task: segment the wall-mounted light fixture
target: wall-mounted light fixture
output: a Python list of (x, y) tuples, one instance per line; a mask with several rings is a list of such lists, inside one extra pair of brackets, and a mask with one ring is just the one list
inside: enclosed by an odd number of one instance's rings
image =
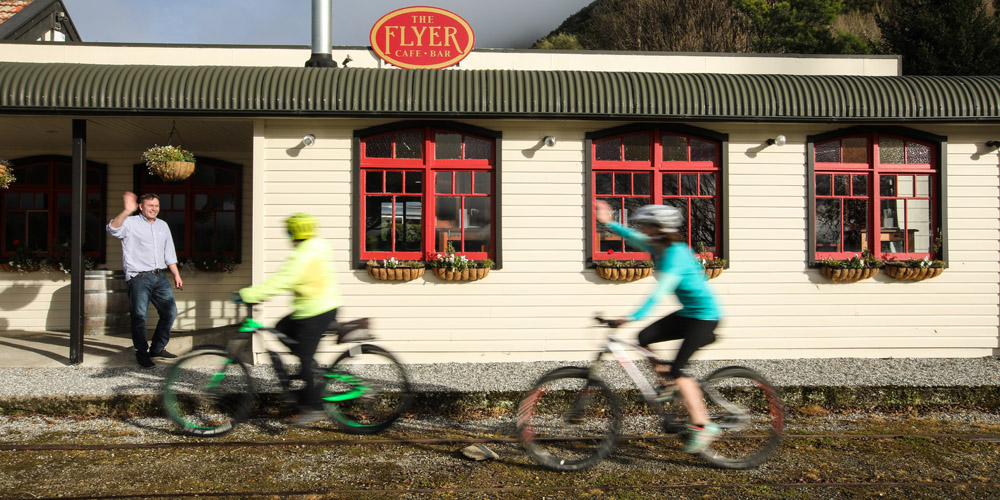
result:
[(773, 145), (782, 146), (786, 144), (786, 137), (783, 135), (779, 135), (775, 137), (767, 139), (766, 143), (768, 146)]
[(992, 140), (986, 142), (985, 145), (988, 148), (994, 148), (992, 149), (1000, 148), (1000, 140)]
[(346, 68), (348, 63), (353, 61), (352, 57), (348, 54), (342, 62), (341, 65)]
[(544, 144), (549, 147), (551, 147), (555, 146), (557, 142), (556, 137), (552, 136), (545, 136), (544, 139)]
[(308, 134), (302, 138), (302, 143), (307, 147), (311, 146), (316, 143), (315, 142), (315, 136), (312, 134)]

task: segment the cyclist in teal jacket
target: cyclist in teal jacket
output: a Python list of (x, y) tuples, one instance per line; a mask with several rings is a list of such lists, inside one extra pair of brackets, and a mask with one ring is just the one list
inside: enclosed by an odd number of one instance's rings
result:
[[(700, 452), (719, 436), (720, 428), (709, 420), (698, 381), (683, 371), (693, 352), (715, 341), (714, 331), (721, 316), (717, 299), (707, 284), (703, 269), (691, 250), (682, 239), (679, 228), (683, 223), (682, 213), (676, 208), (662, 205), (646, 205), (635, 211), (630, 220), (639, 230), (631, 229), (613, 221), (611, 208), (606, 202), (598, 200), (596, 204), (597, 220), (636, 247), (650, 254), (655, 262), (657, 287), (640, 308), (630, 316), (613, 320), (613, 326), (644, 319), (665, 294), (675, 293), (682, 306), (679, 310), (647, 326), (638, 335), (639, 344), (643, 346), (662, 341), (684, 339), (669, 371), (690, 414), (689, 437), (684, 450), (691, 453)], [(667, 399), (671, 394), (668, 389), (660, 395)], [(654, 367), (658, 373), (663, 373), (664, 367)]]

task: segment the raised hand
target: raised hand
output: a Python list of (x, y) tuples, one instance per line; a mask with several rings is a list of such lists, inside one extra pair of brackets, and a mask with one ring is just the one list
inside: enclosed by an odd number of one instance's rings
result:
[(126, 191), (123, 196), (124, 209), (129, 212), (133, 212), (138, 209), (137, 195), (130, 191)]

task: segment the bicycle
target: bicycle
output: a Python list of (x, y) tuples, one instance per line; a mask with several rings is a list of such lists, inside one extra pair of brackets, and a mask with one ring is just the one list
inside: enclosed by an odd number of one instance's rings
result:
[[(667, 395), (669, 391), (658, 392), (629, 355), (633, 351), (655, 364), (670, 365), (646, 348), (608, 334), (604, 349), (588, 367), (567, 366), (554, 369), (541, 376), (520, 402), (516, 433), (526, 452), (544, 467), (559, 471), (578, 471), (594, 466), (613, 452), (622, 424), (621, 404), (615, 393), (599, 374), (602, 357), (610, 353), (639, 390), (648, 405), (661, 420), (661, 427), (664, 432), (686, 438), (687, 427), (677, 421), (679, 397)], [(709, 417), (723, 430), (718, 439), (699, 454), (709, 462), (722, 468), (741, 469), (756, 467), (765, 461), (779, 445), (784, 425), (785, 411), (779, 392), (763, 375), (749, 368), (738, 366), (729, 366), (715, 371), (699, 382), (704, 393)], [(599, 324), (613, 328), (608, 319), (597, 317)]]
[[(163, 403), (167, 414), (185, 433), (202, 436), (217, 436), (227, 433), (249, 416), (252, 404), (259, 396), (246, 364), (239, 354), (259, 331), (272, 333), (286, 345), (295, 341), (273, 328), (266, 328), (253, 319), (253, 304), (247, 304), (247, 315), (238, 332), (225, 346), (206, 346), (198, 348), (178, 358), (167, 374), (163, 392)], [(353, 434), (372, 434), (386, 429), (411, 407), (413, 400), (412, 389), (404, 368), (390, 352), (369, 342), (375, 338), (369, 331), (369, 318), (331, 325), (322, 338), (336, 335), (336, 343), (353, 343), (325, 372), (319, 366), (313, 376), (322, 376), (322, 399), (325, 410), (342, 429)], [(285, 368), (277, 352), (266, 349), (278, 378), (283, 402), (291, 405), (296, 399), (291, 389), (293, 378)]]

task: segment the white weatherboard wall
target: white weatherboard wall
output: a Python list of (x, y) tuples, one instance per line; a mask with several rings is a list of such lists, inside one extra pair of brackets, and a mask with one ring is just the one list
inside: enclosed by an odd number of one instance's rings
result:
[[(654, 284), (650, 279), (626, 283), (604, 281), (585, 267), (585, 224), (584, 133), (623, 124), (621, 122), (462, 121), (502, 133), (503, 267), (479, 282), (442, 282), (430, 274), (409, 283), (372, 281), (363, 270), (351, 269), (352, 218), (351, 152), (353, 131), (391, 121), (355, 120), (273, 120), (258, 121), (254, 146), (254, 283), (275, 272), (291, 248), (282, 222), (289, 214), (304, 210), (319, 217), (322, 235), (334, 245), (344, 302), (340, 318), (372, 317), (381, 340), (409, 362), (467, 362), (587, 359), (593, 356), (605, 331), (589, 327), (595, 312), (619, 316), (636, 309)], [(884, 275), (854, 284), (833, 284), (807, 265), (806, 135), (837, 129), (840, 125), (771, 125), (719, 123), (709, 128), (730, 135), (729, 180), (730, 268), (711, 283), (728, 314), (718, 331), (720, 340), (699, 354), (702, 359), (833, 357), (962, 357), (991, 355), (998, 346), (998, 278), (1000, 254), (1000, 186), (997, 152), (985, 153), (981, 146), (988, 138), (983, 127), (939, 125), (913, 128), (948, 137), (949, 268), (938, 278), (922, 282), (901, 282)], [(284, 296), (265, 307), (265, 323), (272, 323), (289, 311), (290, 296)], [(761, 148), (765, 140), (779, 132), (789, 137), (786, 146)], [(308, 132), (316, 136), (316, 145), (302, 149), (300, 139)], [(545, 135), (559, 137), (556, 147), (540, 146)], [(656, 313), (667, 314), (678, 306), (671, 298)], [(622, 332), (632, 339), (637, 327)]]

